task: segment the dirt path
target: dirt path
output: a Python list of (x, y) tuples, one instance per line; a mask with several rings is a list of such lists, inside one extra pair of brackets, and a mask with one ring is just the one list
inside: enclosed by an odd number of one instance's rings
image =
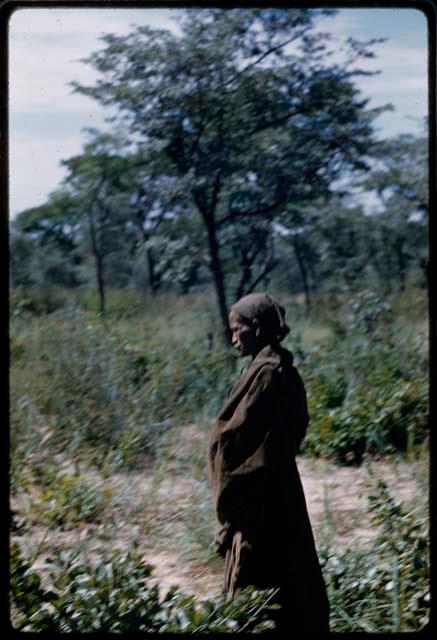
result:
[[(34, 566), (42, 572), (53, 548), (84, 548), (91, 559), (97, 560), (105, 550), (128, 550), (135, 543), (145, 561), (154, 566), (154, 577), (164, 593), (173, 585), (200, 598), (214, 598), (221, 592), (222, 568), (219, 558), (214, 561), (211, 547), (214, 522), (209, 491), (204, 472), (204, 452), (206, 448), (207, 433), (190, 424), (180, 430), (164, 463), (141, 472), (129, 473), (117, 473), (105, 479), (94, 470), (84, 469), (79, 470), (86, 480), (105, 491), (110, 501), (106, 518), (102, 523), (84, 524), (70, 530), (48, 529), (40, 524), (29, 494), (14, 497), (12, 505), (29, 525), (14, 535), (30, 556), (40, 547)], [(340, 549), (350, 545), (364, 545), (376, 534), (366, 512), (367, 498), (377, 478), (384, 478), (396, 498), (409, 502), (419, 495), (426, 485), (426, 469), (423, 464), (391, 461), (376, 462), (360, 467), (339, 467), (327, 461), (299, 457), (298, 462), (317, 545), (327, 539)], [(68, 473), (74, 471), (70, 464), (60, 458), (55, 462)]]

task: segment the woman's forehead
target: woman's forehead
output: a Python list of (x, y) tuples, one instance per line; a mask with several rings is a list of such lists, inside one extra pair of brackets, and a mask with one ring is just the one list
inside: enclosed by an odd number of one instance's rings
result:
[(229, 313), (229, 323), (235, 325), (247, 325), (249, 324), (246, 319), (236, 312), (235, 310), (231, 309)]

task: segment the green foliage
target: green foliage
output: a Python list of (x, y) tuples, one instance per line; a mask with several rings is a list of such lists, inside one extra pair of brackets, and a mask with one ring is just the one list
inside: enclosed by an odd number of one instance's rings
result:
[(14, 542), (11, 546), (10, 557), (10, 594), (11, 610), (13, 626), (17, 629), (21, 629), (28, 624), (32, 624), (33, 619), (36, 619), (38, 625), (40, 619), (45, 617), (46, 613), (51, 601), (56, 599), (56, 594), (50, 590), (46, 590), (41, 587), (41, 577), (32, 569), (31, 562), (23, 558), (18, 543)]
[[(185, 423), (210, 423), (238, 374), (232, 356), (205, 339), (211, 330), (217, 337), (217, 325), (212, 322), (212, 302), (201, 296), (158, 296), (141, 300), (133, 291), (111, 291), (107, 321), (95, 314), (96, 302), (87, 292), (76, 307), (70, 305), (44, 316), (22, 310), (11, 319), (11, 399), (12, 491), (30, 494), (29, 512), (24, 514), (26, 533), (37, 522), (67, 530), (86, 522), (99, 523), (108, 518), (110, 494), (75, 473), (65, 473), (53, 463), (53, 453), (62, 452), (77, 462), (104, 464), (109, 459), (127, 470), (141, 465), (146, 456), (166, 456), (166, 440)], [(347, 463), (359, 463), (365, 455), (414, 450), (427, 436), (427, 363), (424, 295), (418, 290), (392, 300), (366, 290), (354, 297), (340, 297), (330, 306), (319, 300), (320, 315), (306, 318), (296, 302), (288, 300), (289, 317), (295, 319), (287, 344), (292, 350), (308, 391), (311, 421), (304, 451)], [(266, 594), (244, 592), (238, 601), (199, 602), (175, 590), (163, 596), (150, 582), (151, 570), (136, 553), (108, 555), (93, 566), (81, 553), (54, 554), (41, 577), (13, 544), (11, 580), (14, 627), (34, 631), (235, 631), (268, 628)], [(320, 552), (332, 607), (332, 626), (334, 631), (409, 631), (419, 629), (426, 620), (429, 598), (427, 588), (428, 566), (426, 516), (395, 503), (381, 483), (371, 501), (374, 526), (381, 530), (370, 549), (339, 551), (325, 545)], [(190, 548), (202, 549), (203, 558), (209, 561), (211, 507), (204, 507), (201, 493), (194, 509), (186, 509), (184, 516), (192, 524), (186, 535)], [(187, 453), (203, 470), (204, 454), (200, 447)], [(24, 525), (17, 520), (14, 533)]]
[(22, 211), (18, 216), (11, 221), (11, 270), (12, 280), (15, 286), (33, 286), (55, 285), (69, 287), (74, 287), (80, 284), (79, 266), (82, 260), (81, 252), (79, 248), (82, 238), (78, 222), (77, 203), (63, 187), (50, 194), (47, 202), (42, 205)]
[[(160, 593), (159, 586), (151, 581), (153, 568), (143, 561), (135, 548), (127, 553), (106, 553), (94, 564), (79, 547), (75, 552), (53, 551), (44, 567), (44, 588), (40, 576), (32, 567), (32, 562), (24, 558), (17, 543), (11, 545), (11, 594), (13, 627), (30, 631), (45, 631), (82, 632), (97, 631), (120, 632), (148, 631), (161, 632), (258, 632), (272, 628), (272, 619), (276, 606), (269, 604), (273, 591), (258, 592), (250, 589), (243, 590), (239, 598), (233, 601), (222, 595), (214, 601), (199, 601), (173, 588), (165, 594)], [(370, 547), (351, 547), (341, 552), (326, 544), (318, 549), (331, 607), (331, 629), (336, 632), (404, 632), (419, 631), (427, 622), (429, 614), (429, 558), (427, 517), (424, 509), (408, 509), (401, 503), (395, 501), (384, 482), (378, 481), (369, 499), (369, 510), (372, 524), (378, 532)]]
[(335, 321), (332, 335), (321, 347), (313, 347), (304, 357), (302, 371), (308, 389), (311, 423), (304, 445), (304, 451), (318, 455), (327, 455), (342, 463), (359, 464), (365, 453), (384, 454), (408, 450), (425, 440), (428, 427), (427, 359), (419, 336), (399, 339), (396, 334), (396, 325), (389, 302), (378, 297), (374, 292), (365, 291), (346, 302)]
[(372, 170), (364, 182), (365, 188), (374, 190), (378, 197), (384, 213), (375, 218), (369, 230), (369, 248), (373, 255), (372, 261), (386, 290), (390, 290), (394, 283), (402, 290), (406, 287), (408, 273), (414, 273), (416, 282), (425, 286), (428, 260), (427, 252), (428, 240), (428, 142), (425, 136), (414, 137), (410, 134), (401, 134), (398, 138), (379, 141), (375, 148), (376, 161)]
[(10, 302), (12, 317), (18, 317), (24, 314), (39, 316), (44, 316), (60, 309), (66, 306), (72, 301), (72, 297), (66, 289), (59, 287), (58, 286), (40, 286), (15, 289), (11, 292)]
[[(226, 325), (226, 308), (234, 297), (275, 281), (295, 292), (303, 291), (309, 308), (316, 292), (357, 289), (364, 282), (389, 292), (405, 288), (410, 280), (425, 288), (427, 268), (427, 137), (404, 135), (376, 142), (373, 121), (387, 106), (372, 109), (356, 85), (356, 77), (365, 72), (358, 65), (372, 56), (373, 41), (359, 43), (349, 38), (343, 44), (318, 29), (315, 17), (331, 13), (304, 9), (245, 8), (241, 9), (193, 9), (178, 12), (179, 31), (139, 27), (124, 35), (105, 34), (100, 48), (85, 60), (99, 76), (92, 86), (72, 82), (75, 90), (112, 109), (112, 132), (88, 129), (88, 140), (80, 154), (62, 161), (69, 174), (43, 205), (22, 211), (11, 224), (11, 281), (14, 286), (62, 285), (70, 289), (96, 281), (102, 314), (106, 307), (105, 292), (108, 287), (136, 285), (139, 289), (183, 291), (207, 284), (217, 289), (221, 322)], [(41, 313), (59, 308), (58, 302), (29, 300), (25, 303), (32, 312)], [(379, 205), (370, 217), (361, 205), (373, 195)], [(343, 64), (333, 62), (341, 48)]]
[(341, 554), (324, 545), (320, 551), (320, 557), (331, 605), (331, 627), (340, 632), (360, 631), (385, 633), (419, 631), (427, 623), (429, 614), (429, 568), (428, 519), (424, 512), (407, 511), (403, 505), (395, 501), (384, 482), (379, 480), (375, 488), (375, 493), (369, 496), (369, 508), (373, 526), (380, 529), (370, 550), (351, 548)]
[(55, 474), (36, 497), (32, 501), (32, 516), (42, 523), (50, 527), (58, 527), (62, 529), (69, 529), (83, 522), (100, 522), (108, 498), (102, 491), (76, 474)]
[[(332, 62), (336, 47), (324, 32), (314, 33), (316, 12), (303, 9), (209, 9), (179, 11), (179, 32), (140, 26), (126, 35), (107, 34), (102, 37), (103, 47), (84, 60), (99, 74), (98, 82), (89, 86), (73, 81), (74, 90), (114, 109), (115, 120), (122, 123), (123, 138), (105, 161), (105, 145), (97, 144), (98, 156), (88, 144), (83, 155), (64, 162), (71, 172), (66, 187), (82, 176), (82, 192), (89, 195), (107, 223), (118, 216), (121, 206), (112, 207), (116, 195), (124, 201), (127, 214), (123, 230), (137, 225), (138, 218), (149, 263), (149, 276), (154, 255), (159, 284), (170, 280), (186, 291), (197, 282), (202, 265), (211, 271), (209, 281), (216, 289), (220, 317), (225, 332), (228, 291), (241, 295), (256, 287), (274, 269), (274, 219), (291, 201), (296, 208), (331, 198), (331, 183), (346, 172), (366, 169), (365, 159), (373, 138), (372, 120), (385, 108), (371, 109), (355, 86), (356, 62), (372, 55), (370, 48), (373, 42), (356, 44), (349, 38), (341, 48), (346, 63), (340, 66)], [(134, 178), (120, 190), (108, 176), (112, 164), (119, 183), (119, 163), (127, 159), (143, 169), (147, 187), (139, 190)], [(144, 210), (154, 213), (160, 225), (144, 220)], [(287, 49), (292, 41), (294, 52)]]
[(272, 592), (257, 592), (251, 589), (244, 590), (238, 599), (231, 601), (223, 596), (214, 602), (209, 600), (198, 602), (191, 596), (185, 595), (175, 588), (161, 596), (158, 585), (150, 583), (153, 568), (144, 562), (135, 550), (123, 554), (118, 552), (111, 556), (103, 558), (94, 566), (79, 553), (62, 552), (53, 554), (49, 567), (50, 590), (42, 589), (40, 579), (27, 560), (22, 557), (16, 542), (11, 548), (11, 588), (13, 619), (13, 627), (27, 631), (75, 632), (109, 632), (116, 633), (141, 632), (217, 632), (236, 631), (257, 632), (273, 628), (274, 624), (269, 618), (271, 607), (267, 604)]
[[(310, 401), (310, 410), (312, 410), (313, 422), (305, 442), (305, 451), (321, 455), (327, 455), (342, 463), (360, 463), (365, 453), (389, 454), (398, 451), (405, 451), (411, 446), (422, 443), (427, 434), (427, 401), (426, 386), (421, 380), (419, 388), (409, 382), (399, 383), (369, 391), (358, 388), (349, 398), (348, 402), (332, 409), (323, 396), (316, 402)], [(317, 387), (313, 387), (312, 392), (317, 394)]]

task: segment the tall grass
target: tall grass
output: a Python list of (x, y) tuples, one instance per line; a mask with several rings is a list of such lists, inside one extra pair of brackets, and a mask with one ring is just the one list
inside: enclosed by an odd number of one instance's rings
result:
[[(239, 362), (222, 345), (213, 300), (207, 296), (172, 297), (168, 295), (140, 298), (131, 291), (115, 292), (109, 294), (108, 314), (101, 318), (86, 295), (42, 316), (16, 302), (11, 323), (11, 404), (12, 446), (15, 451), (23, 441), (32, 450), (50, 432), (49, 445), (74, 456), (86, 446), (100, 463), (109, 456), (120, 465), (133, 468), (148, 456), (157, 453), (172, 426), (189, 422), (204, 422), (215, 415), (238, 374)], [(300, 306), (285, 296), (291, 331), (284, 344), (292, 350), (307, 387), (311, 420), (305, 451), (312, 454), (328, 456), (345, 463), (359, 463), (365, 453), (386, 453), (408, 450), (424, 441), (427, 431), (427, 362), (426, 335), (413, 327), (421, 324), (415, 308), (409, 316), (402, 297), (389, 304), (369, 291), (345, 300), (336, 315), (328, 309), (312, 318), (305, 315)]]
[(417, 328), (412, 330), (412, 319), (394, 314), (395, 306), (372, 293), (364, 291), (359, 295), (346, 301), (337, 317), (331, 320), (331, 333), (322, 342), (316, 343), (308, 350), (298, 349), (301, 360), (301, 369), (308, 388), (310, 413), (312, 417), (311, 426), (304, 448), (309, 453), (331, 457), (342, 463), (359, 464), (365, 454), (387, 454), (397, 452), (411, 452), (426, 440), (428, 431), (428, 357), (426, 329), (416, 316)]
[(208, 349), (202, 340), (208, 326), (208, 304), (203, 309), (198, 301), (185, 300), (183, 306), (176, 300), (161, 300), (153, 301), (153, 307), (132, 317), (114, 318), (110, 316), (103, 320), (95, 313), (71, 306), (63, 308), (43, 317), (23, 313), (11, 324), (11, 404), (12, 442), (14, 449), (24, 440), (32, 439), (41, 429), (49, 428), (52, 433), (50, 445), (74, 455), (86, 445), (95, 450), (101, 460), (111, 451), (121, 465), (135, 466), (146, 453), (155, 454), (166, 432), (173, 424), (188, 421), (202, 408), (207, 406), (211, 412), (216, 410), (228, 387), (231, 371), (229, 355), (222, 348)]

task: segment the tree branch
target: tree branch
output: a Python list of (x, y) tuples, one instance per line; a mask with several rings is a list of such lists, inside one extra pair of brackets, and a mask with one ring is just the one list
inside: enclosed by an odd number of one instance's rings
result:
[(272, 259), (271, 261), (267, 262), (264, 269), (258, 276), (250, 286), (247, 291), (248, 294), (251, 293), (258, 284), (262, 280), (277, 266), (278, 262)]
[(254, 61), (248, 64), (242, 69), (235, 74), (229, 79), (225, 81), (222, 85), (218, 87), (218, 91), (219, 90), (227, 86), (237, 79), (242, 75), (247, 72), (248, 69), (252, 68), (260, 63), (264, 59), (276, 51), (286, 46), (301, 37), (303, 31), (296, 34), (287, 40), (277, 45), (272, 46), (264, 52)]
[(240, 218), (248, 216), (262, 216), (271, 213), (282, 204), (286, 201), (287, 194), (285, 193), (273, 203), (264, 207), (253, 210), (246, 211), (232, 212), (225, 216), (221, 219), (217, 221), (217, 227)]
[(216, 209), (217, 204), (218, 200), (218, 196), (220, 191), (221, 183), (221, 170), (219, 169), (216, 174), (214, 181), (213, 190), (211, 200), (210, 211), (212, 216), (213, 216)]
[(300, 108), (295, 110), (275, 119), (268, 122), (262, 123), (251, 130), (247, 133), (247, 136), (251, 136), (255, 134), (265, 130), (271, 127), (281, 124), (285, 122), (292, 117), (302, 113), (304, 113), (308, 110), (308, 106), (305, 105)]
[(236, 300), (242, 297), (244, 290), (244, 285), (245, 281), (249, 280), (251, 275), (253, 265), (257, 256), (260, 252), (263, 247), (259, 246), (255, 247), (255, 251), (250, 256), (248, 251), (245, 251), (243, 247), (241, 250), (242, 260), (239, 262), (243, 269), (238, 285), (236, 289)]

